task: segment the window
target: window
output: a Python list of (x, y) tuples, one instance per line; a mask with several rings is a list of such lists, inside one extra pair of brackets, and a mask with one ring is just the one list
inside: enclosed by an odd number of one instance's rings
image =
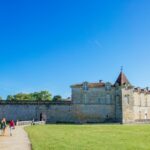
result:
[(102, 104), (101, 103), (101, 98), (98, 98), (98, 103)]
[(124, 98), (125, 103), (126, 101), (126, 104), (129, 104), (129, 95), (125, 95)]
[(145, 97), (145, 105), (147, 108), (147, 97)]
[(108, 83), (106, 83), (105, 88), (106, 91), (110, 91), (111, 89), (111, 85), (108, 81)]
[(108, 93), (106, 96), (106, 104), (110, 104), (111, 102), (111, 97)]
[(141, 106), (141, 95), (139, 95), (139, 106)]
[(103, 104), (105, 104), (105, 98), (104, 97), (100, 97), (99, 99), (98, 97), (98, 103)]
[(82, 89), (83, 87), (83, 91), (88, 91), (88, 82), (84, 82), (83, 85)]
[(116, 103), (117, 105), (120, 104), (121, 100), (120, 101), (120, 96), (118, 94), (116, 97)]

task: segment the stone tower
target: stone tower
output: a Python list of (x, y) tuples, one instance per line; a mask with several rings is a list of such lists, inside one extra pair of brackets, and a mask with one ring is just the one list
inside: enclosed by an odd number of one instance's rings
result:
[(125, 113), (128, 107), (127, 108), (127, 103), (129, 103), (129, 98), (132, 97), (131, 94), (131, 87), (132, 87), (129, 81), (125, 75), (122, 70), (121, 71), (115, 83), (115, 111), (116, 121), (119, 122), (124, 123)]

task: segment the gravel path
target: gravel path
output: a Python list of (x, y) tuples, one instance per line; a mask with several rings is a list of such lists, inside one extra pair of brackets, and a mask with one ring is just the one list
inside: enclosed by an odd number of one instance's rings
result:
[(31, 144), (28, 138), (27, 134), (24, 130), (22, 126), (17, 127), (19, 126), (17, 126), (15, 129), (14, 131), (13, 129), (13, 136), (10, 136), (9, 133), (9, 129), (7, 126), (6, 135), (4, 136), (0, 136), (0, 150), (31, 150)]

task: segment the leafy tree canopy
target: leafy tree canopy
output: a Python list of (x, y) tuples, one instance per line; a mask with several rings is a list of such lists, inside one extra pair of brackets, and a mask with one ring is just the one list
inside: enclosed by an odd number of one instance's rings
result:
[(54, 96), (52, 100), (55, 101), (61, 101), (62, 99), (63, 98), (59, 95), (55, 95), (57, 96)]
[(28, 93), (30, 94), (24, 93), (19, 93), (15, 95), (9, 95), (7, 96), (7, 100), (37, 100), (41, 101), (48, 100), (52, 100), (52, 96), (50, 92), (49, 94), (49, 91), (39, 91), (41, 92)]
[(14, 100), (14, 96), (10, 95), (8, 95), (6, 100)]

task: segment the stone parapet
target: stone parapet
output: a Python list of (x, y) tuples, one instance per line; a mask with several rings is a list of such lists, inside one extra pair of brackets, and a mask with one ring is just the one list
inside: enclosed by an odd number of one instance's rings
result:
[(71, 105), (72, 103), (72, 101), (35, 101), (25, 100), (27, 101), (21, 100), (16, 100), (12, 101), (2, 100), (1, 102), (0, 100), (0, 105), (9, 105), (7, 104), (12, 105), (19, 105), (17, 104), (21, 105), (25, 105), (23, 104), (28, 105), (46, 105), (44, 104), (53, 105)]

